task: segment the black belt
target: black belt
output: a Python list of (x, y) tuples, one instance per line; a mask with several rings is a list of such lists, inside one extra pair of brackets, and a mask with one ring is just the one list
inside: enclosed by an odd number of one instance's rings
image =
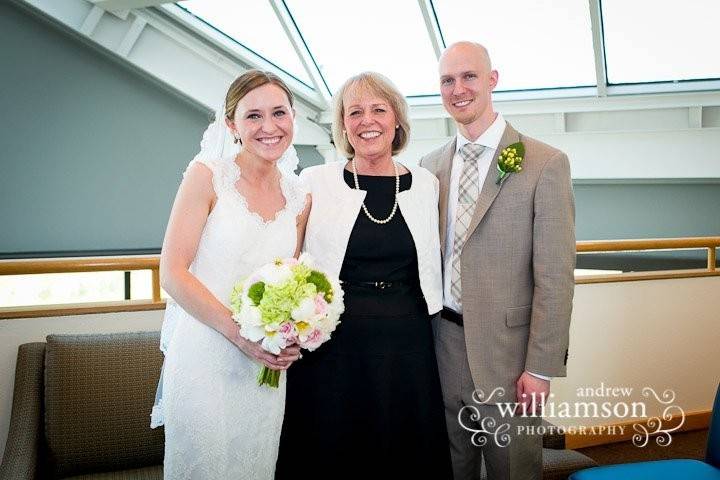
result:
[(463, 320), (463, 315), (452, 310), (444, 306), (441, 313), (441, 317), (457, 325), (462, 327), (464, 325)]
[(341, 284), (344, 286), (349, 286), (369, 288), (379, 290), (393, 289), (413, 286), (410, 283), (401, 281), (355, 281), (341, 280)]

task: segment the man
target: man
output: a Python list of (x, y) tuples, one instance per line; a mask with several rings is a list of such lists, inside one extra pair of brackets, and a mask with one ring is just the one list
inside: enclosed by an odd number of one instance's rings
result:
[[(494, 110), (491, 93), (498, 83), (498, 72), (493, 69), (486, 49), (477, 43), (459, 42), (446, 49), (439, 61), (440, 85), (444, 107), (456, 122), (458, 133), (449, 143), (425, 156), (420, 162), (440, 180), (440, 230), (443, 265), (444, 308), (441, 317), (435, 320), (436, 345), (455, 480), (478, 478), (482, 456), (490, 479), (541, 479), (542, 470), (542, 439), (522, 427), (540, 425), (540, 418), (531, 415), (549, 393), (550, 377), (565, 376), (575, 265), (574, 203), (568, 159), (563, 152), (517, 132)], [(521, 157), (520, 169), (504, 168), (510, 172), (499, 180), (498, 159), (502, 155), (504, 159)], [(518, 402), (513, 418), (501, 415), (497, 403)], [(506, 148), (514, 145), (516, 151), (511, 158)], [(508, 431), (500, 427), (509, 423)]]

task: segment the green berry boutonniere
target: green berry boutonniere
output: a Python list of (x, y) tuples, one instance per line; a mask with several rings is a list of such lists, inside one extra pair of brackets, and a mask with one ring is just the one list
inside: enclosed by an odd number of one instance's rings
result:
[(517, 173), (522, 171), (522, 165), (525, 153), (525, 149), (522, 142), (517, 142), (503, 149), (498, 157), (497, 167), (498, 173), (496, 184), (501, 185), (510, 173)]

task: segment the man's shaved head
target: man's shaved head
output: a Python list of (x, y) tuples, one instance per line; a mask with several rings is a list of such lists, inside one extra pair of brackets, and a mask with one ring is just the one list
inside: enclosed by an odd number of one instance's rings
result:
[(449, 55), (453, 55), (457, 54), (465, 56), (475, 56), (482, 64), (488, 72), (492, 70), (492, 64), (487, 49), (481, 43), (466, 41), (460, 41), (452, 44), (444, 50), (439, 59), (439, 65), (442, 65), (444, 58)]
[(439, 60), (440, 90), (444, 107), (456, 122), (459, 130), (467, 139), (474, 141), (494, 120), (496, 116), (493, 108), (491, 94), (498, 82), (498, 72), (492, 69), (491, 61), (486, 48), (480, 44), (468, 41), (464, 41), (451, 44), (442, 54)]

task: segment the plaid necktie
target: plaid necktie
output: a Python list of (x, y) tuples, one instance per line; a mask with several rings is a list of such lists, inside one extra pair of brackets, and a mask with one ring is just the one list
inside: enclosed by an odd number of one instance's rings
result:
[(460, 255), (466, 239), (467, 231), (471, 221), (479, 194), (480, 186), (477, 161), (487, 147), (469, 142), (460, 149), (460, 155), (463, 160), (463, 165), (459, 183), (458, 201), (456, 211), (452, 260), (451, 294), (461, 306), (461, 270)]

